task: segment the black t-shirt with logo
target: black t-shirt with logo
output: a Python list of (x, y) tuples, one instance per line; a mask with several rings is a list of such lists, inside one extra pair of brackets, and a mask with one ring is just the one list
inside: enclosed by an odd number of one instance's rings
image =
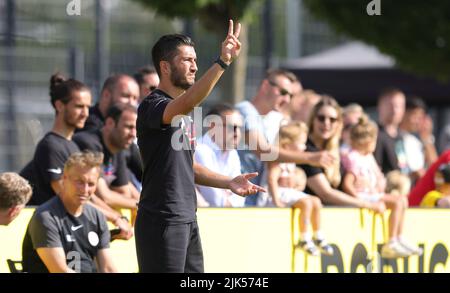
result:
[(54, 197), (36, 210), (29, 223), (22, 247), (22, 258), (23, 268), (25, 272), (36, 273), (47, 273), (48, 270), (38, 255), (36, 249), (39, 248), (53, 248), (62, 247), (65, 253), (66, 262), (70, 268), (83, 273), (91, 273), (97, 271), (94, 259), (100, 249), (109, 248), (110, 236), (105, 217), (96, 209), (89, 205), (84, 205), (82, 214), (76, 217), (68, 213), (59, 197)]
[(193, 154), (195, 147), (195, 138), (192, 120), (187, 116), (178, 119), (170, 125), (163, 125), (162, 120), (165, 107), (173, 99), (161, 90), (155, 90), (141, 103), (138, 109), (137, 129), (138, 143), (144, 167), (143, 176), (143, 186), (139, 208), (149, 213), (159, 220), (169, 223), (188, 223), (196, 220), (196, 200), (193, 166)]
[(108, 185), (109, 186), (119, 187), (128, 184), (129, 180), (128, 174), (127, 172), (125, 159), (123, 151), (113, 154), (110, 152), (104, 143), (101, 130), (93, 130), (89, 131), (85, 131), (77, 133), (73, 138), (74, 142), (78, 145), (81, 150), (89, 150), (104, 153), (104, 159), (102, 167), (103, 171), (102, 178), (104, 178)]
[(74, 142), (63, 137), (53, 132), (49, 132), (44, 137), (37, 145), (33, 159), (21, 172), (24, 177), (30, 181), (33, 188), (33, 194), (28, 205), (39, 205), (52, 198), (55, 194), (51, 186), (51, 181), (57, 180), (61, 179), (65, 162), (72, 153), (79, 151), (78, 147)]

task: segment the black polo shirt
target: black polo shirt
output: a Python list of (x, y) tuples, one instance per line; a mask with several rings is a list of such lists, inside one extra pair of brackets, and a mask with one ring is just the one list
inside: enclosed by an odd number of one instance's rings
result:
[(143, 162), (143, 186), (139, 208), (151, 214), (157, 219), (169, 223), (188, 223), (196, 220), (196, 198), (193, 167), (193, 154), (195, 147), (195, 137), (192, 130), (193, 126), (192, 120), (187, 115), (169, 125), (162, 125), (162, 119), (165, 108), (172, 98), (160, 90), (155, 90), (141, 103), (138, 109), (137, 130), (138, 144)]

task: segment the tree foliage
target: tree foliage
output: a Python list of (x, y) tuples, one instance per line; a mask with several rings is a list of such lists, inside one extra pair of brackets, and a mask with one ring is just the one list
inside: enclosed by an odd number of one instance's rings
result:
[(175, 17), (188, 18), (197, 18), (204, 28), (216, 34), (222, 40), (225, 36), (227, 32), (229, 18), (241, 22), (243, 26), (241, 31), (240, 40), (242, 44), (242, 50), (240, 56), (222, 79), (222, 100), (232, 103), (238, 102), (244, 98), (248, 48), (248, 38), (246, 24), (252, 17), (255, 10), (254, 6), (263, 2), (261, 1), (249, 0), (132, 0), (154, 10), (160, 15), (164, 15), (171, 18)]
[(442, 80), (449, 80), (450, 76), (450, 1), (435, 1), (411, 0), (407, 1), (389, 0), (375, 0), (380, 3), (381, 15), (369, 16), (366, 11), (367, 6), (372, 0), (304, 0), (305, 4), (315, 16), (326, 21), (339, 32), (373, 45), (377, 47), (380, 51), (392, 56), (400, 67), (418, 74), (438, 78)]
[(142, 4), (147, 7), (154, 9), (158, 14), (167, 16), (168, 17), (181, 17), (185, 18), (194, 17), (198, 18), (205, 28), (214, 32), (221, 33), (225, 32), (228, 27), (228, 19), (240, 20), (242, 21), (249, 17), (251, 4), (255, 0), (170, 0), (132, 0)]

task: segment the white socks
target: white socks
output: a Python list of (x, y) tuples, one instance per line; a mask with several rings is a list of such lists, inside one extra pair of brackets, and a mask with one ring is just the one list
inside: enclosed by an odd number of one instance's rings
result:
[(325, 239), (324, 235), (323, 235), (322, 231), (318, 230), (319, 231), (315, 231), (314, 234), (314, 238), (317, 240), (321, 240)]

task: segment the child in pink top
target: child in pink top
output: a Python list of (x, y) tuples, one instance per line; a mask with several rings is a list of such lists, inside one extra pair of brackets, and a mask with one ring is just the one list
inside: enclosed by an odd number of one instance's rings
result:
[(403, 228), (404, 216), (407, 205), (403, 197), (385, 193), (386, 180), (375, 160), (373, 154), (376, 145), (378, 129), (375, 123), (371, 121), (366, 117), (362, 117), (357, 124), (350, 129), (351, 148), (348, 153), (342, 155), (342, 162), (346, 171), (343, 182), (343, 188), (346, 193), (364, 200), (372, 202), (379, 202), (383, 207), (391, 210), (389, 221), (389, 242), (383, 245), (381, 252), (381, 256), (385, 258), (391, 258), (404, 257), (416, 254), (421, 256), (422, 250), (405, 242), (401, 237)]

